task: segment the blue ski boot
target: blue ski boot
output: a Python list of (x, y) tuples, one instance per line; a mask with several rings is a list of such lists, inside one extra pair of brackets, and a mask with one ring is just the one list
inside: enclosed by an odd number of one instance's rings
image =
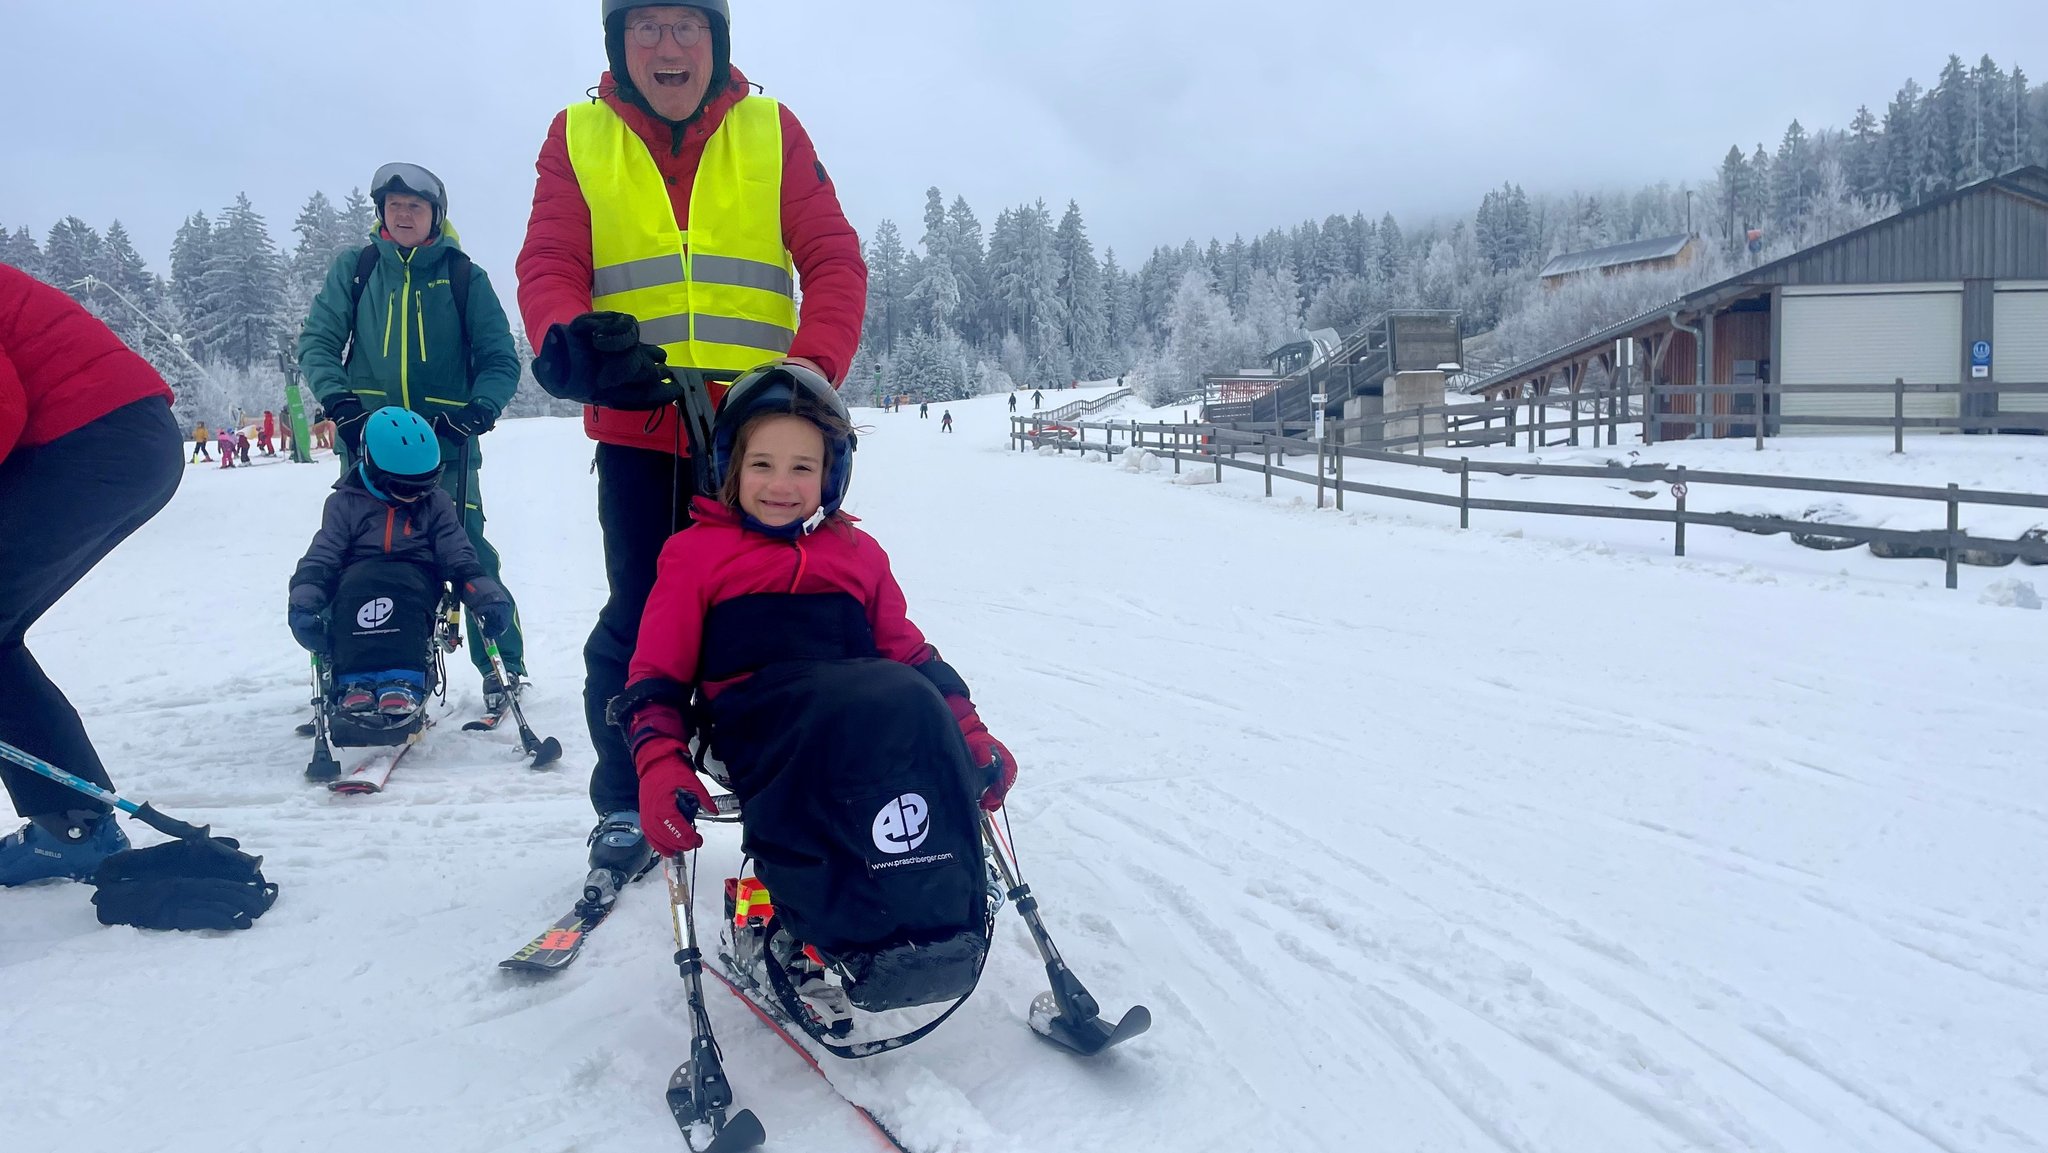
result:
[(37, 881), (61, 878), (75, 880), (86, 880), (109, 855), (129, 848), (129, 842), (110, 814), (83, 810), (32, 818), (24, 827), (0, 840), (0, 887), (10, 887)]
[(607, 814), (593, 830), (589, 839), (589, 867), (593, 870), (606, 870), (615, 874), (622, 884), (641, 877), (654, 866), (655, 855), (644, 836), (637, 813), (628, 809)]

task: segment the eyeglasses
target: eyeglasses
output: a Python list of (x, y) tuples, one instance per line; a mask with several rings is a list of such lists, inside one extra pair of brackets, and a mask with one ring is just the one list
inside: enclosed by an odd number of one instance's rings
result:
[(627, 29), (637, 44), (644, 48), (655, 48), (660, 45), (664, 31), (672, 30), (677, 44), (684, 48), (693, 47), (701, 43), (709, 32), (708, 25), (700, 22), (684, 21), (668, 24), (660, 23), (650, 19), (634, 21)]

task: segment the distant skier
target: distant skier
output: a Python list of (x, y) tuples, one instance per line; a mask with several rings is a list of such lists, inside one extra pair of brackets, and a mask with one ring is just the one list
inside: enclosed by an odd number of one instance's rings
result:
[(276, 424), (275, 415), (272, 410), (266, 410), (263, 414), (263, 418), (258, 441), (258, 445), (263, 455), (269, 457), (276, 455), (274, 447), (274, 441), (276, 433)]
[(1018, 399), (1017, 394), (1013, 391), (1009, 398), (1008, 405), (1009, 411), (1013, 413), (1017, 411), (1018, 407)]
[(224, 426), (216, 433), (216, 447), (220, 454), (220, 467), (224, 469), (233, 468), (235, 463), (235, 434), (230, 427)]
[[(167, 504), (180, 481), (182, 437), (170, 411), (172, 392), (158, 374), (72, 298), (14, 268), (0, 264), (0, 685), (0, 740), (109, 790), (114, 786), (72, 706), (40, 669), (24, 643), (30, 627), (113, 549)], [(111, 853), (127, 848), (126, 838), (103, 805), (2, 760), (0, 778), (26, 826), (0, 840), (0, 887), (51, 878), (84, 879)], [(146, 617), (129, 626), (142, 638), (161, 636), (166, 619)]]
[(920, 419), (929, 419), (929, 406), (928, 402), (920, 402), (919, 409), (919, 415)]
[(235, 435), (235, 448), (237, 458), (240, 464), (245, 466), (251, 464), (251, 445), (246, 433), (238, 430)]
[[(608, 709), (634, 754), (644, 832), (653, 849), (671, 857), (703, 845), (692, 821), (716, 806), (691, 757), (692, 726), (712, 742), (742, 806), (746, 843), (773, 901), (780, 932), (764, 944), (827, 1029), (851, 1023), (847, 988), (828, 982), (826, 964), (868, 962), (863, 971), (924, 988), (978, 972), (983, 938), (984, 869), (975, 808), (997, 811), (1017, 774), (1013, 757), (984, 727), (963, 681), (913, 625), (883, 549), (840, 511), (850, 474), (853, 439), (846, 409), (824, 378), (801, 368), (778, 366), (753, 371), (734, 384), (716, 420), (713, 448), (718, 497), (697, 497), (693, 525), (670, 538), (645, 612), (626, 690)], [(886, 870), (867, 863), (885, 830), (910, 818), (890, 807), (917, 797), (919, 868)], [(921, 959), (896, 958), (889, 943), (900, 941)]]
[(213, 459), (209, 451), (209, 443), (212, 435), (204, 421), (195, 425), (192, 437), (194, 449), (187, 463), (197, 463), (203, 460), (210, 464)]
[(941, 428), (942, 432), (949, 433), (953, 430), (953, 420), (949, 410), (942, 411)]
[(1032, 395), (1034, 411), (1039, 410), (1042, 406), (1042, 391), (1035, 389)]

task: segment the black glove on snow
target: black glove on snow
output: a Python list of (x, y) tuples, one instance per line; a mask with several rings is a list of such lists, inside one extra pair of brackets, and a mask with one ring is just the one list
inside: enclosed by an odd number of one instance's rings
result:
[(341, 394), (324, 405), (327, 418), (334, 422), (337, 438), (344, 444), (350, 457), (360, 456), (360, 445), (363, 429), (368, 413), (359, 397), (351, 392)]
[(480, 436), (492, 429), (500, 413), (495, 407), (484, 401), (472, 401), (455, 412), (437, 416), (434, 423), (442, 434), (456, 440), (464, 440), (471, 437)]
[(667, 368), (665, 349), (640, 342), (637, 320), (627, 314), (612, 312), (594, 312), (581, 315), (567, 325), (557, 324), (549, 329), (533, 365), (535, 376), (545, 391), (559, 398), (596, 406), (645, 412), (667, 406), (681, 397), (684, 391)]
[(261, 859), (239, 851), (239, 843), (230, 838), (212, 837), (201, 840), (178, 840), (147, 848), (122, 851), (107, 857), (91, 879), (97, 890), (93, 898), (101, 924), (168, 930), (219, 930), (246, 929), (274, 904), (279, 887), (266, 881), (260, 871)]

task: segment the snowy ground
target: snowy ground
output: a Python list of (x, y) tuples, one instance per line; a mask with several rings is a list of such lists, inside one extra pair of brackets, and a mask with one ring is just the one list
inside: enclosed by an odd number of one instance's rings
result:
[[(1939, 569), (1702, 530), (1679, 561), (1653, 528), (1491, 516), (1464, 534), (1439, 510), (1366, 501), (1318, 514), (1290, 487), (1270, 503), (1242, 476), (1219, 487), (1007, 450), (1001, 398), (949, 405), (959, 427), (869, 411), (850, 504), (891, 551), (916, 619), (973, 684), (985, 718), (1023, 762), (1012, 810), (1024, 863), (1069, 960), (1111, 1011), (1149, 1004), (1153, 1033), (1091, 1064), (1051, 1049), (1021, 1023), (1044, 974), (1009, 914), (982, 992), (938, 1033), (906, 1051), (828, 1071), (921, 1152), (1419, 1150), (2004, 1153), (2048, 1148), (2048, 786), (2041, 769), (2048, 618), (1939, 589)], [(314, 526), (328, 468), (192, 469), (172, 506), (78, 588), (31, 637), (46, 667), (80, 705), (124, 789), (244, 839), (284, 890), (279, 905), (246, 935), (167, 935), (98, 927), (78, 885), (0, 892), (0, 1149), (649, 1151), (681, 1148), (660, 1094), (687, 1036), (662, 893), (637, 887), (571, 971), (547, 983), (509, 979), (493, 966), (572, 899), (587, 830), (579, 648), (603, 594), (586, 445), (573, 421), (520, 421), (488, 439), (487, 504), (530, 637), (534, 724), (571, 748), (556, 772), (527, 771), (509, 735), (437, 730), (379, 798), (339, 798), (301, 783), (304, 662), (282, 627), (285, 577)], [(872, 1148), (809, 1072), (723, 991), (710, 1002), (740, 1099), (761, 1113), (778, 1151)], [(734, 863), (737, 833), (711, 831), (707, 874)], [(465, 714), (478, 702), (466, 672), (450, 700)]]

